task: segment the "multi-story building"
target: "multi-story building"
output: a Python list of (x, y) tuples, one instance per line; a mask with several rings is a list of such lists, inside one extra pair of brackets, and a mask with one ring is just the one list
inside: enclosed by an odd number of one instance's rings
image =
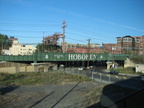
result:
[(13, 44), (12, 42), (12, 48), (11, 46), (7, 52), (7, 54), (5, 50), (5, 55), (32, 55), (35, 51), (36, 49), (37, 48), (32, 45), (25, 45), (18, 43), (18, 39), (13, 37), (11, 37), (10, 40), (12, 40)]
[(122, 54), (140, 54), (140, 55), (144, 54), (144, 36), (137, 36), (133, 37), (129, 36), (125, 36), (123, 37), (117, 37), (117, 43), (118, 49), (117, 47), (118, 52), (120, 52)]
[(9, 48), (9, 55), (31, 55), (35, 52), (36, 48), (34, 46), (30, 45), (14, 44), (13, 43), (12, 47)]
[(18, 43), (18, 38), (10, 37), (9, 41), (10, 40), (12, 41), (12, 45), (13, 44), (17, 43), (16, 44)]
[(133, 37), (137, 39), (137, 48), (140, 50), (138, 50), (140, 55), (144, 55), (144, 36), (135, 36)]
[(120, 53), (119, 48), (120, 47), (116, 44), (108, 43), (106, 44), (101, 44), (103, 45), (103, 49), (107, 52), (110, 53), (119, 54)]
[(93, 48), (98, 47), (100, 47), (100, 44), (95, 44), (91, 43), (89, 46), (86, 44), (73, 44), (65, 43), (65, 47), (68, 48), (74, 48), (87, 47)]
[[(89, 51), (91, 52), (91, 49), (98, 48), (100, 48), (100, 44), (88, 44), (90, 45), (84, 44), (73, 44), (65, 43), (66, 52), (71, 52), (84, 53), (88, 53), (88, 47), (90, 50)], [(93, 51), (94, 51), (94, 50), (93, 49)]]

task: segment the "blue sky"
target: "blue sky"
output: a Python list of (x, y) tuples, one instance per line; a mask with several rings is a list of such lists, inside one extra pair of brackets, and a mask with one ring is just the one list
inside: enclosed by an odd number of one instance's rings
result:
[[(19, 43), (42, 43), (43, 31), (45, 36), (49, 36), (55, 33), (62, 33), (62, 23), (64, 19), (67, 25), (66, 30), (66, 42), (71, 43), (87, 44), (89, 39), (91, 39), (91, 43), (116, 43), (116, 37), (121, 37), (126, 35), (135, 36), (140, 36), (144, 35), (144, 0), (0, 0), (0, 33), (5, 34), (9, 36), (14, 36), (19, 39)], [(61, 39), (58, 41), (60, 42), (63, 40)]]

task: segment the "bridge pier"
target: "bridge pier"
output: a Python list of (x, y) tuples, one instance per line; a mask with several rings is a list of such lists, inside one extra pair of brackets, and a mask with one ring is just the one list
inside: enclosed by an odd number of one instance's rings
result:
[(118, 67), (118, 63), (117, 62), (108, 61), (106, 62), (107, 66), (107, 69), (113, 68), (117, 68)]
[(107, 65), (107, 69), (111, 69), (110, 68), (112, 64), (112, 62), (111, 61), (107, 61), (106, 63)]
[(34, 64), (34, 72), (38, 72), (38, 64)]
[[(39, 71), (43, 72), (47, 72), (51, 69), (49, 68), (52, 68), (52, 70), (57, 70), (57, 64), (47, 63), (32, 63), (31, 65), (35, 66), (34, 67), (34, 72), (39, 72)], [(42, 68), (42, 70), (38, 70), (41, 68)]]
[(20, 70), (20, 64), (18, 64), (20, 63), (16, 64), (15, 71), (17, 74)]

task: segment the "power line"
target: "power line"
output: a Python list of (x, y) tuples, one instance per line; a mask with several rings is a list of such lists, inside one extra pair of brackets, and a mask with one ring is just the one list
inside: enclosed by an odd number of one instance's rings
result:
[(16, 32), (44, 32), (42, 31), (49, 32), (56, 32), (54, 31), (45, 31), (47, 30), (39, 31), (33, 31), (21, 30), (0, 30), (1, 31), (5, 31), (10, 32), (8, 31), (13, 32), (11, 31)]
[[(89, 35), (89, 37), (84, 35), (80, 35), (87, 38), (90, 38), (91, 36), (91, 39), (101, 40), (105, 41), (109, 41), (107, 40), (106, 40), (98, 38), (94, 38), (94, 36), (97, 34), (93, 32), (86, 32), (86, 30), (82, 30), (81, 33), (85, 33), (85, 34)], [(73, 28), (70, 29), (75, 30)], [(110, 40), (110, 42), (114, 42), (112, 41)], [(79, 33), (78, 35), (80, 36)], [(76, 31), (78, 31), (77, 29)], [(70, 33), (69, 31), (68, 33)], [(79, 30), (79, 32), (80, 32), (80, 31)]]

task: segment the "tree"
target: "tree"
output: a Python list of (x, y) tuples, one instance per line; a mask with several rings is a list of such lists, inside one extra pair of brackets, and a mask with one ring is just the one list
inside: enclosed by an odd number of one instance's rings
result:
[(138, 57), (132, 57), (129, 59), (135, 63), (140, 64), (144, 64), (144, 57), (142, 56)]
[(5, 49), (9, 49), (9, 46), (10, 48), (12, 44), (12, 40), (9, 39), (7, 35), (0, 34), (0, 54), (2, 54), (2, 50)]
[(61, 47), (60, 46), (55, 44), (56, 45), (47, 45), (43, 44), (39, 44), (35, 47), (37, 48), (36, 52), (61, 52)]

